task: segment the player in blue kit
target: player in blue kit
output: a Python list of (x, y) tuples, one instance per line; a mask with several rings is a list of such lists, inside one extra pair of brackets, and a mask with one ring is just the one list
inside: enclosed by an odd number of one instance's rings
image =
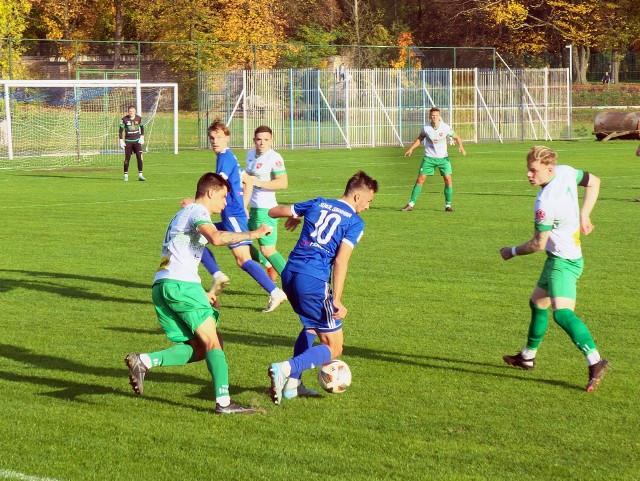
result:
[[(339, 357), (342, 353), (343, 344), (342, 320), (347, 315), (347, 309), (341, 301), (349, 262), (353, 250), (360, 240), (364, 231), (364, 222), (358, 214), (369, 207), (378, 189), (378, 182), (360, 170), (349, 179), (343, 196), (338, 199), (326, 199), (321, 197), (289, 206), (277, 206), (270, 209), (269, 214), (272, 218), (289, 217), (284, 227), (292, 231), (304, 219), (300, 238), (289, 256), (281, 277), (283, 288), (295, 312), (299, 315), (303, 327), (295, 343), (293, 357), (287, 361), (270, 364), (268, 371), (271, 382), (271, 394), (274, 404), (280, 404), (282, 397), (289, 399), (299, 396), (316, 396), (317, 392), (306, 389), (300, 379), (303, 371), (321, 365)], [(317, 336), (321, 344), (312, 346)]]
[[(230, 130), (221, 120), (217, 119), (208, 127), (208, 134), (210, 143), (217, 156), (216, 172), (228, 181), (232, 188), (227, 194), (227, 205), (221, 214), (221, 222), (214, 224), (220, 230), (235, 232), (243, 232), (248, 230), (248, 219), (244, 204), (242, 181), (251, 182), (257, 179), (243, 173), (234, 154), (229, 150)], [(272, 312), (287, 299), (283, 290), (277, 287), (260, 265), (251, 258), (250, 248), (253, 240), (246, 240), (228, 246), (233, 252), (237, 265), (251, 276), (270, 296), (267, 307), (262, 312)], [(205, 249), (202, 258), (202, 263), (213, 277), (213, 285), (210, 292), (216, 296), (220, 294), (221, 290), (229, 283), (229, 278), (222, 273), (213, 255), (209, 249)], [(192, 199), (186, 199), (182, 205), (189, 203)]]

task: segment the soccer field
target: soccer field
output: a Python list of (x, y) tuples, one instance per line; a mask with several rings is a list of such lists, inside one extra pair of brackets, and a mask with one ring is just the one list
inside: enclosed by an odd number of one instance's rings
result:
[[(640, 307), (638, 284), (640, 222), (640, 158), (635, 157), (635, 141), (547, 143), (559, 153), (559, 161), (592, 172), (602, 179), (600, 198), (592, 216), (595, 232), (582, 238), (586, 269), (578, 285), (577, 314), (586, 321), (602, 354), (614, 366), (595, 393), (586, 394), (587, 368), (583, 357), (560, 328), (551, 321), (533, 372), (505, 366), (501, 355), (515, 353), (524, 345), (530, 314), (527, 300), (545, 259), (542, 253), (502, 262), (498, 249), (528, 241), (533, 232), (533, 203), (537, 190), (527, 183), (525, 157), (533, 143), (465, 144), (466, 158), (450, 147), (454, 173), (453, 213), (444, 213), (443, 180), (430, 177), (413, 212), (399, 212), (408, 200), (422, 155), (403, 159), (404, 148), (284, 151), (290, 188), (277, 196), (283, 205), (319, 196), (339, 197), (349, 176), (361, 168), (380, 182), (380, 191), (364, 217), (365, 235), (353, 253), (343, 301), (346, 306), (344, 359), (350, 366), (354, 379), (347, 393), (271, 404), (267, 364), (289, 358), (301, 324), (287, 303), (271, 314), (262, 313), (269, 296), (237, 266), (224, 246), (213, 250), (232, 283), (221, 297), (220, 330), (224, 338), (233, 400), (260, 410), (254, 416), (214, 416), (213, 388), (204, 362), (152, 370), (147, 376), (144, 397), (133, 396), (123, 358), (129, 352), (158, 351), (170, 345), (158, 325), (149, 294), (164, 233), (182, 198), (192, 196), (200, 174), (215, 167), (212, 151), (145, 155), (145, 182), (122, 182), (121, 168), (36, 171), (0, 171), (0, 301), (2, 316), (0, 327), (0, 478), (39, 480), (255, 480), (259, 479), (548, 480), (637, 480), (639, 475), (638, 326)], [(281, 222), (278, 245), (286, 255), (300, 234), (285, 231)], [(307, 387), (317, 387), (313, 374), (305, 374)], [(245, 152), (235, 151), (243, 166)], [(201, 268), (205, 288), (211, 283)]]

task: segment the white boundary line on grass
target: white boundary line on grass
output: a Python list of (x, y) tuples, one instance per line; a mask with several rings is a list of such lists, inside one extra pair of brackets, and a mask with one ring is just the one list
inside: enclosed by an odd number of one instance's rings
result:
[(42, 477), (29, 475), (22, 473), (10, 470), (0, 470), (0, 478), (9, 479), (13, 479), (23, 481), (59, 481), (54, 478)]

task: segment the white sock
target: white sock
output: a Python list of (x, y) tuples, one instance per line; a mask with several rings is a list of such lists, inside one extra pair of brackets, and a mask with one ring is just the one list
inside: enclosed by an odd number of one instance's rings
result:
[(597, 350), (595, 350), (586, 355), (587, 364), (590, 366), (600, 362), (601, 358)]
[(276, 287), (273, 291), (269, 292), (271, 297), (284, 295), (284, 291), (278, 287)]
[(298, 388), (301, 384), (301, 380), (299, 379), (292, 378), (290, 377), (287, 381), (285, 385), (284, 390), (293, 390)]
[(279, 363), (278, 364), (281, 370), (285, 377), (289, 377), (291, 373), (291, 366), (289, 362), (287, 361)]
[(143, 354), (145, 353), (139, 355), (139, 357), (140, 359), (147, 369), (150, 369), (152, 366), (152, 362), (148, 354)]
[(530, 349), (525, 346), (522, 350), (521, 352), (522, 356), (525, 360), (531, 360), (535, 358), (537, 351), (537, 349), (533, 350), (534, 349)]
[(228, 407), (231, 401), (231, 400), (229, 395), (225, 395), (227, 396), (216, 397), (216, 403), (223, 407)]

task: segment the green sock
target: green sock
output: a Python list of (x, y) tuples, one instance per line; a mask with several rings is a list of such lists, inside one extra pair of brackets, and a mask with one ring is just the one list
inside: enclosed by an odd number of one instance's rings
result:
[(276, 252), (267, 258), (271, 264), (278, 273), (279, 274), (281, 274), (286, 264), (286, 260), (284, 258), (279, 252)]
[(165, 350), (148, 354), (151, 360), (153, 367), (160, 366), (181, 366), (187, 364), (190, 360), (194, 353), (193, 348), (188, 344), (179, 344)]
[(529, 303), (531, 311), (531, 321), (529, 327), (527, 342), (526, 347), (532, 350), (536, 350), (539, 346), (548, 327), (549, 315), (548, 309), (542, 309), (538, 307), (530, 300)]
[(255, 247), (255, 246), (251, 245), (250, 248), (251, 256), (252, 260), (253, 260), (260, 263), (261, 265), (265, 266), (268, 262), (266, 257), (262, 254), (260, 250)]
[(451, 187), (445, 186), (444, 191), (445, 201), (445, 205), (450, 206), (451, 204), (452, 197), (453, 193), (453, 188), (454, 187), (450, 186)]
[(590, 352), (596, 349), (595, 343), (587, 327), (582, 320), (579, 319), (571, 309), (566, 308), (554, 311), (553, 316), (556, 322), (570, 337), (573, 342), (583, 354), (587, 355)]
[(207, 352), (205, 358), (208, 369), (210, 371), (213, 381), (214, 390), (216, 399), (225, 396), (229, 396), (229, 384), (228, 367), (225, 355), (223, 351), (219, 349), (214, 349)]
[(410, 202), (411, 204), (415, 204), (416, 201), (421, 192), (423, 186), (415, 184), (412, 191)]

